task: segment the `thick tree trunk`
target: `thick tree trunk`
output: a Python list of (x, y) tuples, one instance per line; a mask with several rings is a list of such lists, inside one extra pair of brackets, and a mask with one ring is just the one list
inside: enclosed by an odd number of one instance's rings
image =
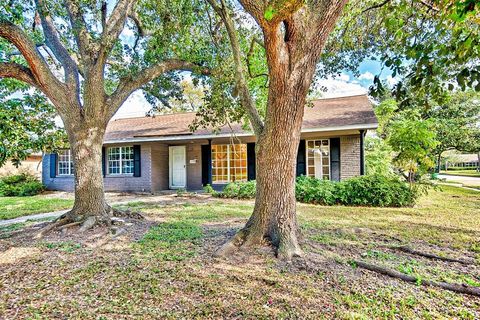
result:
[(87, 229), (96, 224), (102, 224), (109, 225), (111, 220), (112, 212), (111, 208), (106, 202), (104, 195), (104, 188), (102, 168), (102, 147), (105, 130), (105, 126), (101, 124), (84, 122), (86, 123), (81, 124), (81, 128), (77, 127), (75, 131), (68, 130), (74, 166), (75, 188), (75, 198), (74, 205), (71, 211), (66, 214), (67, 221), (76, 222), (83, 222), (82, 228)]
[(298, 242), (299, 230), (296, 218), (296, 200), (295, 196), (296, 162), (307, 91), (310, 85), (315, 65), (310, 66), (302, 69), (305, 73), (301, 76), (293, 74), (281, 73), (282, 77), (276, 78), (272, 77), (269, 90), (269, 98), (264, 132), (257, 138), (256, 159), (257, 172), (256, 181), (256, 196), (254, 212), (245, 226), (234, 238), (219, 249), (218, 255), (227, 255), (239, 247), (254, 247), (266, 243), (273, 245), (277, 251), (277, 255), (280, 259), (289, 260), (294, 256), (303, 255)]

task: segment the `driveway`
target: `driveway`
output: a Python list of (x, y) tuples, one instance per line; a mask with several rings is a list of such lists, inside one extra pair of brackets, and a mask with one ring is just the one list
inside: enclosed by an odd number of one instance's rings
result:
[(444, 179), (448, 182), (457, 183), (459, 183), (465, 186), (476, 187), (480, 187), (480, 178), (478, 177), (457, 176), (453, 175), (445, 175), (441, 174), (438, 176), (440, 179)]

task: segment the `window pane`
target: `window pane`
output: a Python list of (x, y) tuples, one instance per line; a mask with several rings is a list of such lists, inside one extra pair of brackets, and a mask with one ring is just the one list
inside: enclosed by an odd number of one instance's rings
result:
[(315, 177), (319, 179), (329, 179), (330, 164), (329, 149), (329, 139), (321, 139), (319, 140), (313, 140), (307, 141), (307, 175), (311, 177)]

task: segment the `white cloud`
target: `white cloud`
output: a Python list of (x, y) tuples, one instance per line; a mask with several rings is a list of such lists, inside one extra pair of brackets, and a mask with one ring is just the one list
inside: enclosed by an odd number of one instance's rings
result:
[(389, 87), (393, 87), (399, 80), (400, 79), (395, 78), (390, 75), (388, 75), (385, 79), (385, 80), (389, 86)]
[(124, 118), (135, 117), (140, 117), (145, 115), (145, 113), (151, 109), (151, 106), (145, 98), (141, 90), (135, 91), (119, 109), (112, 119)]
[(328, 90), (321, 95), (326, 98), (366, 94), (368, 90), (364, 87), (363, 87), (354, 80), (349, 82), (350, 77), (346, 74), (342, 74), (338, 77), (334, 78), (330, 77), (326, 79), (319, 80), (314, 84), (318, 87), (324, 87)]
[(361, 74), (358, 78), (358, 80), (372, 80), (374, 79), (374, 75), (370, 72), (368, 71), (366, 72)]

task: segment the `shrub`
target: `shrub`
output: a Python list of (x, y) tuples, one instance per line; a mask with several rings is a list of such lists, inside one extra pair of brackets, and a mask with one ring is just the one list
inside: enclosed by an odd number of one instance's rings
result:
[(412, 188), (406, 183), (395, 177), (388, 177), (376, 175), (368, 175), (349, 179), (342, 182), (342, 189), (339, 193), (339, 202), (343, 204), (350, 205), (385, 207), (395, 207), (410, 206), (414, 204), (417, 198), (417, 192), (416, 188)]
[[(302, 176), (297, 178), (295, 190), (297, 200), (301, 202), (325, 205), (334, 205), (338, 204), (357, 206), (394, 207), (410, 206), (414, 204), (420, 192), (419, 188), (410, 186), (396, 177), (387, 177), (379, 175), (367, 175), (353, 178), (339, 182), (315, 179), (316, 178)], [(255, 181), (249, 181), (247, 182), (241, 182), (229, 183), (218, 196), (229, 198), (240, 198), (242, 199), (255, 197)]]
[(38, 194), (44, 190), (44, 187), (40, 181), (34, 176), (26, 173), (21, 174), (8, 176), (0, 179), (0, 196), (32, 196)]
[(297, 177), (296, 187), (295, 188), (296, 199), (301, 202), (308, 203), (312, 203), (326, 205), (335, 205), (338, 201), (338, 189), (337, 183), (329, 180), (321, 180), (305, 176)]
[(233, 182), (226, 185), (222, 192), (219, 192), (217, 195), (221, 197), (228, 198), (251, 199), (255, 197), (256, 191), (256, 183), (253, 179), (252, 181), (240, 182)]

